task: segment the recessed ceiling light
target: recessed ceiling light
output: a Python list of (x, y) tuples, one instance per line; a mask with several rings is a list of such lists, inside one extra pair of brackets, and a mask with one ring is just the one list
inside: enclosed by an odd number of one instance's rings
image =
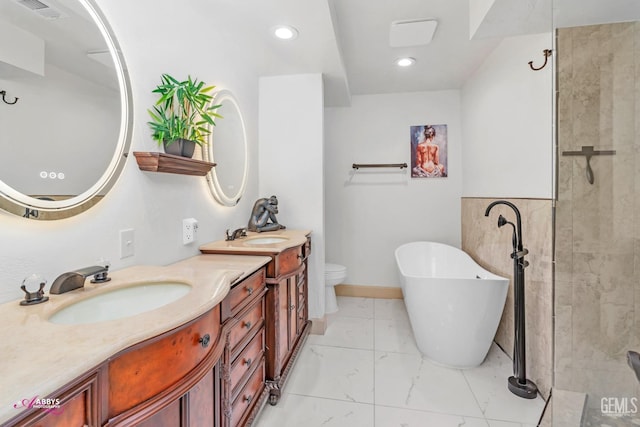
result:
[(400, 58), (396, 60), (396, 65), (400, 66), (401, 67), (407, 67), (413, 65), (416, 61), (414, 58), (410, 57), (406, 57), (404, 58)]
[(292, 40), (298, 37), (298, 31), (294, 27), (288, 26), (278, 26), (273, 29), (273, 33), (276, 38), (284, 40)]

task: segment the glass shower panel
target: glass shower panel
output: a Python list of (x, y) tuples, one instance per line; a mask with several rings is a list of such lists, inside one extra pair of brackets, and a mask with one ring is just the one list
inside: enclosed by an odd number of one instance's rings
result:
[(561, 28), (557, 30), (556, 56), (557, 82), (557, 198), (555, 214), (555, 297), (554, 389), (584, 393), (586, 403), (581, 425), (631, 425), (640, 407), (638, 381), (627, 363), (627, 351), (640, 351), (640, 189), (640, 83), (640, 23), (625, 22)]

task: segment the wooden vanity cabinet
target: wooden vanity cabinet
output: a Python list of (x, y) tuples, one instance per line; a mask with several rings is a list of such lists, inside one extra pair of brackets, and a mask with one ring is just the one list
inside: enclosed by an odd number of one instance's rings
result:
[(234, 427), (251, 425), (268, 398), (267, 373), (267, 301), (266, 268), (262, 267), (233, 286), (222, 302), (201, 316), (168, 332), (134, 345), (114, 355), (94, 369), (63, 387), (48, 398), (59, 399), (60, 409), (48, 413), (40, 409), (30, 409), (0, 426), (59, 427), (135, 426), (140, 427)]
[(267, 317), (269, 321), (266, 326), (267, 337), (266, 364), (267, 386), (269, 390), (269, 403), (275, 405), (280, 398), (282, 389), (292, 366), (310, 329), (311, 323), (308, 319), (308, 279), (307, 262), (310, 251), (310, 239), (308, 238), (305, 244), (272, 255), (272, 260), (267, 266)]
[(49, 398), (60, 400), (60, 409), (48, 413), (40, 409), (32, 409), (9, 421), (1, 426), (60, 427), (134, 426), (151, 427), (207, 426), (218, 427), (221, 423), (221, 405), (220, 368), (224, 345), (222, 338), (221, 309), (220, 304), (194, 320), (158, 336), (132, 346), (108, 359), (95, 369), (52, 394)]
[[(212, 245), (201, 247), (201, 253), (208, 254), (257, 255), (271, 257), (266, 266), (266, 284), (267, 290), (264, 303), (264, 334), (265, 344), (264, 357), (265, 383), (269, 401), (273, 406), (278, 402), (281, 392), (290, 370), (310, 329), (311, 323), (308, 319), (308, 260), (311, 250), (311, 241), (308, 234), (304, 243), (276, 252), (267, 247), (263, 249), (254, 246), (250, 251), (244, 251), (241, 245), (232, 247)], [(234, 396), (253, 400), (255, 395), (246, 395), (244, 390), (239, 391), (235, 389)], [(231, 412), (235, 414), (235, 409), (242, 406), (237, 400), (233, 400)], [(251, 422), (254, 414), (241, 422), (242, 426)], [(247, 385), (255, 381), (253, 376), (242, 383)], [(257, 404), (252, 411), (260, 408)], [(233, 298), (231, 294), (226, 298)], [(246, 342), (252, 337), (247, 337)], [(245, 406), (250, 406), (248, 401)]]
[[(131, 347), (107, 361), (106, 374), (108, 387), (107, 406), (107, 426), (127, 426), (131, 425), (154, 426), (167, 426), (216, 425), (215, 396), (218, 366), (223, 350), (221, 338), (220, 304), (207, 313), (173, 331)], [(202, 424), (194, 424), (191, 419), (192, 414), (201, 419)], [(209, 394), (213, 398), (206, 404), (201, 403)], [(199, 402), (204, 408), (204, 413), (195, 407)], [(208, 412), (208, 419), (203, 419)]]
[(265, 298), (267, 291), (265, 280), (265, 269), (264, 267), (233, 287), (221, 305), (225, 334), (225, 344), (222, 362), (222, 427), (233, 427), (251, 425), (266, 400), (268, 393), (265, 382), (265, 334), (266, 312)]

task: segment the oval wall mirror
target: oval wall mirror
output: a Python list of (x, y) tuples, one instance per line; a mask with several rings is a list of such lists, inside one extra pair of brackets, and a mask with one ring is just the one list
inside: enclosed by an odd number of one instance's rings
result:
[(130, 144), (131, 100), (129, 83), (123, 59), (114, 35), (98, 7), (90, 0), (44, 0), (37, 2), (0, 1), (0, 40), (10, 40), (6, 46), (0, 41), (0, 91), (11, 104), (0, 101), (0, 196), (0, 209), (28, 218), (45, 220), (65, 218), (82, 212), (102, 199), (118, 177), (123, 167)]
[(207, 161), (216, 163), (215, 167), (208, 173), (207, 180), (212, 194), (217, 201), (226, 206), (235, 206), (241, 198), (245, 190), (248, 171), (248, 149), (246, 131), (241, 111), (237, 101), (231, 92), (227, 90), (217, 91), (213, 103), (222, 105), (217, 111), (223, 118), (215, 120), (217, 125), (213, 127), (208, 144), (203, 147), (203, 158)]

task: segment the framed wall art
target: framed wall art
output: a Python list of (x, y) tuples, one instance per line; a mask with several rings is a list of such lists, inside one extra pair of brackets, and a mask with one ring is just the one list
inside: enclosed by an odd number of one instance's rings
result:
[(447, 167), (447, 124), (439, 124), (437, 125), (426, 125), (410, 126), (410, 130), (411, 138), (410, 142), (411, 150), (411, 178), (438, 178), (447, 177), (448, 172)]

